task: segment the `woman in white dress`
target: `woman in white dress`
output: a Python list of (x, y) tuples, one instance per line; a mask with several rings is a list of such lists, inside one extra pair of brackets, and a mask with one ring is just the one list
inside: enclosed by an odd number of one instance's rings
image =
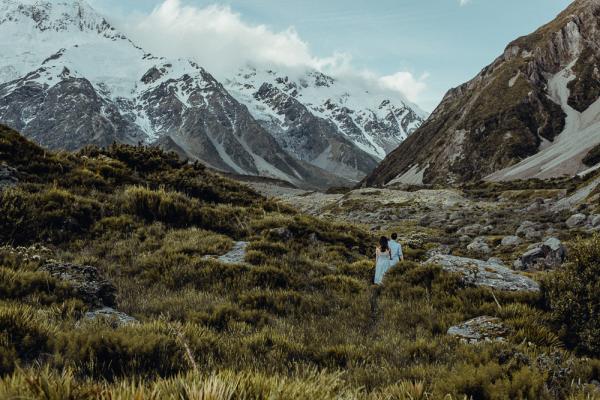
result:
[(378, 285), (382, 284), (385, 273), (390, 269), (391, 265), (392, 258), (390, 249), (388, 245), (388, 238), (382, 236), (380, 239), (379, 245), (376, 249), (376, 270), (375, 272), (374, 283)]

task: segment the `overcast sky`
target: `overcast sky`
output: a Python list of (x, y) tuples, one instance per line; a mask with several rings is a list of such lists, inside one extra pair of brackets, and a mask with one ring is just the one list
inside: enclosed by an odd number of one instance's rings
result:
[(227, 1), (201, 0), (88, 0), (94, 7), (105, 14), (144, 48), (161, 55), (194, 57), (219, 79), (245, 63), (316, 67), (332, 74), (355, 74), (377, 79), (382, 85), (399, 90), (427, 111), (432, 111), (447, 90), (471, 78), (501, 53), (508, 42), (533, 30), (552, 19), (569, 4), (571, 0), (231, 0)]

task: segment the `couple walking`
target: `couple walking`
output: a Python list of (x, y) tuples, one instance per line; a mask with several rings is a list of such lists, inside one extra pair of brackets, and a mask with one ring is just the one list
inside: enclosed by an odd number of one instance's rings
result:
[(391, 240), (384, 236), (380, 237), (379, 245), (376, 249), (376, 268), (374, 280), (374, 284), (380, 285), (382, 284), (384, 276), (388, 270), (400, 262), (404, 260), (401, 244), (397, 242), (397, 234), (393, 233), (391, 236)]

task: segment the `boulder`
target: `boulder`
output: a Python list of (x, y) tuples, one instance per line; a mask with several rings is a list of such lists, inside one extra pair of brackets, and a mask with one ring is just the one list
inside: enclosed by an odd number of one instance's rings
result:
[(440, 245), (436, 247), (428, 250), (425, 254), (426, 258), (430, 258), (436, 255), (446, 255), (451, 254), (452, 251), (449, 245)]
[(86, 320), (94, 321), (99, 320), (103, 320), (111, 324), (115, 328), (123, 326), (130, 325), (138, 323), (138, 320), (124, 313), (109, 307), (105, 307), (96, 310), (85, 313), (84, 318)]
[(515, 268), (526, 270), (545, 270), (559, 267), (564, 261), (566, 257), (566, 250), (561, 241), (556, 238), (548, 238), (545, 242), (532, 245), (528, 251), (519, 258), (518, 263), (514, 264)]
[(566, 224), (568, 228), (574, 228), (583, 225), (586, 221), (588, 217), (584, 214), (575, 214), (573, 215), (567, 219)]
[(90, 266), (84, 266), (75, 264), (50, 261), (42, 266), (39, 270), (47, 272), (55, 278), (69, 282), (76, 291), (78, 295), (85, 303), (93, 308), (110, 307), (114, 307), (116, 303), (116, 289), (114, 285), (102, 277), (97, 268)]
[(598, 214), (594, 214), (596, 215), (591, 215), (588, 217), (587, 224), (591, 226), (592, 227), (596, 227), (600, 226), (600, 215)]
[(483, 237), (478, 237), (472, 242), (467, 246), (467, 250), (468, 250), (474, 253), (482, 255), (486, 255), (490, 253), (492, 251), (491, 250), (487, 243), (485, 238)]
[(483, 229), (483, 226), (479, 224), (474, 224), (472, 225), (464, 226), (457, 231), (457, 234), (461, 235), (476, 236), (481, 234)]
[(508, 330), (499, 318), (497, 318), (486, 316), (482, 316), (470, 320), (455, 326), (450, 327), (447, 331), (448, 335), (454, 336), (467, 343), (474, 344), (481, 342), (500, 341), (504, 341), (507, 334), (508, 334)]
[(0, 165), (0, 192), (7, 188), (14, 186), (18, 183), (17, 174), (17, 170), (13, 168), (8, 166), (5, 162)]
[(523, 237), (529, 240), (538, 240), (542, 238), (542, 234), (539, 230), (539, 224), (534, 223), (530, 221), (524, 221), (518, 228), (516, 232), (516, 236)]
[(471, 237), (467, 236), (468, 235), (464, 235), (459, 237), (459, 241), (462, 243), (467, 243), (471, 241)]
[(507, 236), (502, 239), (501, 244), (502, 246), (507, 247), (513, 247), (517, 246), (521, 244), (521, 239), (517, 236)]
[(435, 255), (428, 260), (425, 264), (440, 265), (444, 270), (448, 272), (461, 274), (465, 283), (506, 291), (523, 291), (536, 292), (540, 290), (538, 283), (502, 265), (479, 260), (449, 255)]
[(246, 249), (248, 245), (248, 242), (244, 242), (240, 241), (235, 243), (232, 249), (227, 253), (219, 257), (218, 256), (218, 260), (226, 264), (234, 264), (243, 263), (246, 255)]

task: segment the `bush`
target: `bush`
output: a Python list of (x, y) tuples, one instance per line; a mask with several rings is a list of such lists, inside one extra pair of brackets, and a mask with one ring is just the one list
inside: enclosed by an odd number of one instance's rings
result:
[(0, 192), (0, 241), (18, 244), (31, 243), (37, 241), (49, 241), (58, 243), (72, 239), (75, 234), (86, 234), (91, 226), (102, 217), (103, 210), (102, 205), (94, 200), (75, 195), (66, 190), (57, 188), (50, 188), (34, 193), (27, 192), (17, 187)]
[(288, 272), (276, 267), (270, 266), (259, 266), (252, 269), (249, 274), (250, 284), (252, 286), (267, 289), (284, 289), (291, 286), (292, 278)]
[(196, 213), (200, 206), (198, 202), (180, 193), (167, 191), (163, 189), (155, 190), (137, 186), (126, 189), (124, 193), (124, 204), (127, 211), (144, 219), (149, 222), (159, 221), (174, 226), (189, 226), (196, 218)]
[(558, 329), (559, 335), (568, 347), (593, 356), (600, 356), (600, 235), (596, 235), (590, 240), (580, 240), (574, 244), (570, 256), (572, 260), (547, 278), (542, 285), (542, 292), (547, 308), (551, 314), (551, 318)]
[(156, 324), (134, 326), (126, 327), (114, 330), (99, 324), (92, 324), (81, 329), (60, 336), (57, 348), (65, 365), (77, 368), (85, 375), (111, 380), (119, 377), (130, 376), (170, 376), (185, 370), (188, 366), (182, 345), (178, 343), (174, 335), (168, 333), (167, 328)]
[(20, 363), (27, 363), (33, 361), (43, 353), (49, 352), (51, 345), (50, 339), (51, 334), (47, 324), (43, 319), (39, 317), (38, 312), (33, 307), (25, 306), (4, 305), (0, 307), (0, 374), (4, 374), (12, 372), (16, 364)]

